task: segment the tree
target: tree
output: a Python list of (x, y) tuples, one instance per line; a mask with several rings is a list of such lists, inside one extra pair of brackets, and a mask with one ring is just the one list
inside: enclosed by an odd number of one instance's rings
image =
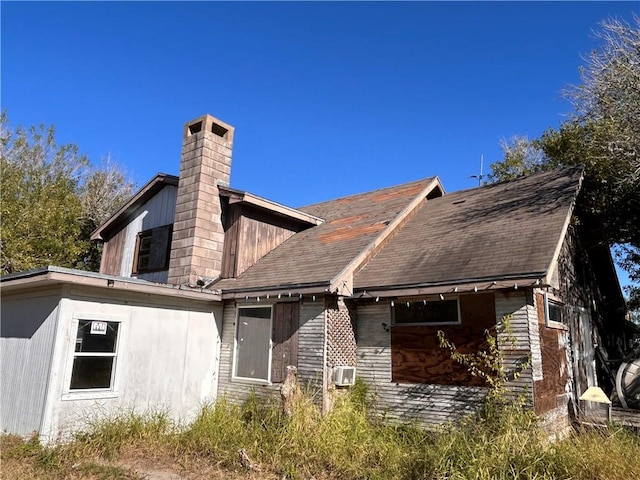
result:
[(488, 177), (494, 181), (502, 181), (539, 170), (547, 170), (565, 166), (583, 165), (585, 174), (578, 211), (581, 215), (594, 218), (603, 225), (605, 237), (616, 253), (619, 262), (627, 271), (634, 284), (627, 291), (632, 300), (630, 306), (640, 303), (640, 224), (640, 17), (633, 15), (633, 26), (619, 19), (609, 19), (601, 22), (601, 30), (595, 34), (603, 41), (600, 48), (590, 53), (581, 69), (581, 85), (567, 87), (563, 95), (573, 105), (573, 112), (559, 128), (546, 130), (540, 138), (529, 141), (516, 137), (515, 141), (503, 143), (504, 159), (491, 165), (492, 172)]
[(503, 138), (499, 143), (504, 155), (504, 159), (491, 165), (492, 170), (488, 176), (489, 180), (493, 182), (501, 181), (535, 173), (544, 170), (544, 161), (543, 152), (539, 149), (525, 136), (514, 135), (508, 140)]
[(9, 128), (7, 115), (3, 111), (0, 124), (1, 172), (0, 183), (1, 203), (0, 236), (1, 266), (3, 275), (49, 265), (90, 269), (94, 269), (98, 266), (99, 252), (89, 239), (91, 231), (109, 216), (133, 191), (133, 183), (127, 180), (115, 164), (100, 168), (91, 165), (86, 157), (80, 154), (77, 146), (70, 144), (58, 146), (55, 141), (55, 127), (42, 125), (26, 129), (20, 126), (14, 129)]

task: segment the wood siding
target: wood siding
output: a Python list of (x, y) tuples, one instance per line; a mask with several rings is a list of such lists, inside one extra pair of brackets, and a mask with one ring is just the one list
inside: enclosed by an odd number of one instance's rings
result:
[[(316, 302), (305, 301), (301, 302), (292, 302), (290, 307), (283, 307), (283, 316), (289, 308), (293, 317), (295, 309), (299, 309), (299, 320), (297, 334), (297, 354), (298, 378), (308, 391), (320, 393), (322, 388), (325, 341), (325, 329), (324, 300), (321, 296)], [(281, 384), (272, 382), (268, 385), (263, 385), (241, 380), (232, 379), (233, 360), (235, 340), (236, 322), (236, 310), (239, 305), (232, 301), (226, 301), (224, 306), (220, 360), (219, 395), (233, 402), (241, 403), (253, 392), (263, 398), (278, 394)], [(257, 304), (243, 302), (240, 306)], [(321, 396), (317, 397), (319, 404)]]
[(373, 412), (387, 419), (402, 421), (415, 421), (424, 425), (435, 425), (450, 421), (454, 421), (473, 411), (481, 405), (487, 389), (480, 387), (462, 387), (447, 385), (433, 385), (391, 382), (391, 334), (388, 327), (391, 319), (391, 308), (387, 302), (358, 304), (357, 353), (357, 373), (369, 386), (373, 402)]
[(301, 229), (299, 225), (275, 215), (266, 213), (256, 209), (236, 204), (225, 207), (225, 230), (224, 253), (222, 263), (222, 278), (229, 278), (237, 277), (264, 256)]
[(484, 294), (464, 295), (459, 297), (461, 325), (421, 326), (395, 325), (391, 329), (392, 365), (392, 380), (398, 382), (469, 386), (485, 386), (483, 378), (471, 375), (466, 367), (451, 359), (450, 352), (439, 347), (437, 332), (441, 329), (447, 338), (454, 343), (460, 353), (471, 353), (487, 348), (485, 331), (493, 330), (495, 335), (496, 318), (493, 292)]
[[(487, 391), (485, 387), (392, 382), (392, 334), (389, 328), (391, 320), (391, 308), (387, 302), (358, 304), (357, 353), (357, 375), (369, 385), (375, 412), (389, 419), (404, 421), (412, 420), (428, 426), (457, 420), (481, 406)], [(531, 320), (537, 321), (530, 292), (519, 291), (515, 292), (497, 292), (491, 295), (495, 305), (490, 309), (485, 302), (488, 298), (477, 297), (475, 301), (465, 302), (465, 317), (491, 323), (486, 311), (493, 311), (492, 325), (496, 324), (506, 315), (510, 315), (511, 334), (518, 340), (515, 346), (508, 342), (503, 334), (499, 334), (499, 344), (504, 354), (506, 369), (519, 369), (522, 361), (527, 358), (531, 345), (529, 327)], [(532, 403), (531, 395), (533, 384), (531, 367), (521, 372), (519, 378), (509, 382), (508, 386), (515, 395), (525, 395), (528, 402)]]
[[(126, 222), (109, 237), (104, 242), (100, 269), (100, 273), (128, 277), (132, 276), (137, 233), (147, 230), (174, 223), (177, 190), (175, 186), (167, 185), (148, 201), (137, 209), (134, 213), (127, 218)], [(137, 275), (141, 279), (158, 282), (167, 282), (167, 270), (160, 271)]]
[[(539, 344), (538, 337), (532, 334), (532, 325), (537, 325), (537, 319), (531, 289), (525, 290), (496, 292), (496, 322), (500, 322), (505, 318), (509, 318), (509, 332), (499, 334), (498, 338), (504, 361), (506, 372), (519, 372), (518, 378), (513, 379), (507, 383), (507, 387), (515, 395), (524, 397), (528, 404), (532, 405), (533, 375), (536, 354), (531, 352), (539, 351)], [(523, 370), (523, 362), (529, 362), (529, 366)], [(510, 339), (514, 339), (513, 344)]]
[(274, 383), (280, 383), (285, 380), (287, 371), (286, 369), (289, 365), (298, 367), (298, 340), (299, 318), (300, 307), (298, 303), (290, 302), (292, 303), (279, 303), (275, 304), (273, 314), (273, 328), (272, 339), (273, 343), (271, 373), (271, 381)]

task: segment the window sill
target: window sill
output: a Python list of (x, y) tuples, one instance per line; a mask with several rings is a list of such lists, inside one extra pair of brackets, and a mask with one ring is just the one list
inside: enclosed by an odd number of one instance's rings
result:
[(72, 391), (64, 393), (61, 398), (62, 401), (92, 400), (115, 398), (119, 397), (119, 393), (115, 391), (111, 390), (107, 391), (103, 390), (85, 390), (83, 391)]
[(568, 331), (569, 327), (566, 325), (562, 323), (553, 321), (547, 321), (546, 323), (546, 327), (554, 329)]
[(274, 385), (269, 381), (259, 379), (255, 379), (240, 377), (232, 377), (231, 381), (234, 383), (243, 383), (252, 385), (267, 386)]

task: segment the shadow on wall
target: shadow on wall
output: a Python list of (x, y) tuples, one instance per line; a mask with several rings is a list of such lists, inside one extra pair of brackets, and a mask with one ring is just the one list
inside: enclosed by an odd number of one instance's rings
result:
[(50, 317), (55, 314), (61, 297), (54, 296), (35, 298), (9, 299), (3, 298), (1, 302), (1, 310), (0, 337), (5, 338), (21, 338), (25, 339), (32, 338), (37, 331), (45, 322)]

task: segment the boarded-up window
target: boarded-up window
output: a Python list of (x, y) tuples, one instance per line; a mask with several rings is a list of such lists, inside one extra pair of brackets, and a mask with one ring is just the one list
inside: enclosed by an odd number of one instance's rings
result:
[[(454, 343), (460, 353), (472, 353), (486, 348), (485, 331), (495, 332), (496, 323), (495, 301), (493, 292), (458, 296), (460, 323), (453, 322), (454, 317), (453, 302), (448, 306), (443, 304), (443, 310), (434, 317), (434, 322), (439, 319), (435, 325), (424, 321), (422, 314), (415, 313), (416, 323), (398, 323), (397, 316), (391, 331), (392, 381), (397, 382), (449, 385), (461, 385), (480, 386), (485, 384), (482, 378), (472, 376), (466, 367), (459, 364), (452, 359), (449, 351), (439, 347), (437, 331), (442, 330), (448, 339)], [(441, 321), (448, 316), (453, 324), (443, 326)], [(420, 299), (414, 299), (412, 304), (425, 303)], [(396, 300), (394, 307), (400, 303)], [(410, 308), (406, 311), (411, 312)]]
[(133, 273), (136, 274), (168, 269), (172, 232), (172, 224), (163, 226), (143, 231), (138, 234), (135, 253)]
[(238, 312), (238, 318), (236, 332), (236, 343), (234, 363), (234, 378), (276, 383), (284, 381), (288, 364), (297, 366), (298, 340), (297, 335), (299, 319), (299, 303), (280, 303), (272, 306), (250, 307), (239, 307)]

